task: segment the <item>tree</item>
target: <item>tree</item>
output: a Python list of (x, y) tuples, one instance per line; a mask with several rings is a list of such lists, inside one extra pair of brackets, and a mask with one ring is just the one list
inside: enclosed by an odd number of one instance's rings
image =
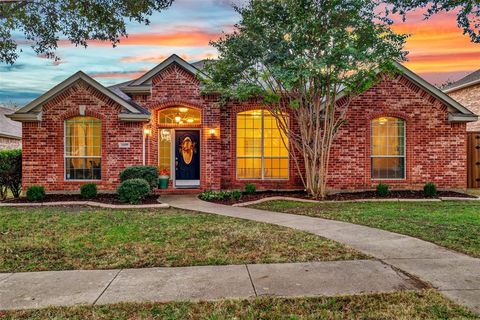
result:
[[(294, 159), (300, 158), (304, 163), (304, 170), (298, 170), (307, 191), (315, 198), (325, 198), (331, 146), (336, 134), (343, 123), (351, 98), (373, 84), (382, 72), (394, 71), (393, 60), (404, 59), (405, 54), (402, 50), (406, 36), (393, 33), (389, 27), (390, 21), (379, 13), (374, 2), (369, 0), (251, 0), (243, 7), (234, 8), (242, 16), (233, 33), (224, 35), (212, 44), (219, 52), (219, 59), (206, 65), (210, 78), (205, 81), (205, 91), (219, 93), (223, 100), (261, 97), (265, 106), (272, 114), (289, 142), (289, 151)], [(298, 130), (289, 130), (286, 124), (290, 121), (298, 125)]]
[(391, 9), (392, 13), (399, 13), (405, 19), (408, 12), (417, 9), (422, 8), (426, 9), (425, 18), (427, 19), (436, 14), (442, 12), (457, 11), (457, 23), (459, 27), (463, 29), (463, 33), (470, 36), (472, 42), (480, 43), (480, 2), (477, 0), (387, 0), (386, 3), (392, 5), (389, 9)]
[(41, 54), (49, 58), (59, 59), (55, 54), (60, 36), (67, 38), (71, 43), (87, 47), (87, 40), (95, 40), (110, 41), (113, 46), (119, 43), (121, 37), (127, 36), (126, 25), (127, 20), (148, 24), (148, 17), (155, 11), (159, 11), (168, 8), (174, 0), (39, 0), (2, 0), (0, 4), (0, 62), (13, 64), (18, 57), (18, 48), (15, 33), (20, 32), (24, 36), (27, 43), (31, 44), (36, 54)]

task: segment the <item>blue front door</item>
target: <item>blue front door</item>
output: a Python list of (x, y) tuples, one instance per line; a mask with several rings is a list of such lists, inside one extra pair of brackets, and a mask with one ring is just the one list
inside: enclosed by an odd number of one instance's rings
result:
[(198, 187), (200, 183), (200, 132), (197, 130), (175, 130), (175, 181), (176, 187), (184, 188), (193, 187)]

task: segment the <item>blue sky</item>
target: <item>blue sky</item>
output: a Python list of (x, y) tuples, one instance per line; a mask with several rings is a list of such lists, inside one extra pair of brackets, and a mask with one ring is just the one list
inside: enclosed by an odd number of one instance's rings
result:
[[(216, 52), (207, 42), (218, 38), (222, 31), (229, 32), (234, 24), (239, 18), (231, 6), (231, 0), (176, 0), (168, 10), (155, 14), (151, 18), (152, 23), (148, 26), (132, 23), (128, 27), (129, 37), (121, 42), (115, 49), (106, 43), (93, 42), (85, 49), (62, 42), (57, 53), (62, 60), (58, 62), (36, 56), (28, 46), (22, 46), (23, 53), (13, 66), (0, 64), (0, 103), (7, 103), (11, 102), (24, 105), (80, 69), (92, 76), (98, 81), (106, 85), (114, 84), (135, 78), (153, 67), (171, 54), (176, 53), (191, 62), (215, 56)], [(468, 37), (462, 35), (455, 22), (455, 13), (442, 14), (429, 21), (423, 21), (421, 14), (413, 13), (406, 22), (395, 25), (396, 31), (413, 34), (405, 46), (410, 52), (408, 66), (433, 83), (440, 83), (448, 79), (455, 80), (480, 67), (480, 45), (470, 43)]]

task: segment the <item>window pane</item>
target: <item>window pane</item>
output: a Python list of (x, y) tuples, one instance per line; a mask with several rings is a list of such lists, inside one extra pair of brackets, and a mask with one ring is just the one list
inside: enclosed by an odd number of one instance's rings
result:
[(68, 119), (65, 123), (65, 151), (66, 159), (65, 163), (66, 179), (72, 179), (79, 180), (86, 179), (97, 180), (101, 178), (101, 121), (92, 117), (85, 117), (81, 116)]
[(375, 179), (401, 179), (405, 178), (405, 124), (404, 120), (392, 117), (382, 117), (372, 120), (371, 126), (371, 176)]
[(372, 178), (377, 179), (400, 179), (404, 178), (404, 174), (405, 168), (404, 164), (405, 160), (404, 158), (393, 158), (395, 157), (385, 158), (380, 157), (376, 158), (372, 158)]
[(162, 170), (167, 170), (170, 175), (171, 161), (171, 131), (168, 129), (161, 129), (159, 132), (159, 169)]
[(66, 179), (77, 180), (101, 180), (101, 158), (67, 158), (65, 163), (66, 167)]
[(237, 114), (237, 148), (237, 177), (241, 179), (258, 179), (262, 178), (269, 179), (284, 179), (288, 178), (288, 150), (285, 145), (287, 137), (279, 128), (277, 124), (277, 120), (267, 111), (261, 110), (252, 110)]
[(393, 156), (404, 155), (405, 152), (404, 147), (404, 121), (401, 119), (390, 117), (382, 117), (372, 120), (371, 128), (371, 152), (372, 156)]
[(243, 179), (259, 179), (262, 177), (261, 174), (261, 158), (238, 158), (237, 161), (237, 177)]

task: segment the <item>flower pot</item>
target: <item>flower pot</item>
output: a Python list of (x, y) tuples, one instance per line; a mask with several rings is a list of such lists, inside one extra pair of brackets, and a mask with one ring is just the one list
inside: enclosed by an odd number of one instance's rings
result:
[(159, 176), (159, 183), (158, 185), (159, 189), (167, 189), (168, 187), (169, 180), (169, 176), (164, 175), (160, 175), (162, 176)]

